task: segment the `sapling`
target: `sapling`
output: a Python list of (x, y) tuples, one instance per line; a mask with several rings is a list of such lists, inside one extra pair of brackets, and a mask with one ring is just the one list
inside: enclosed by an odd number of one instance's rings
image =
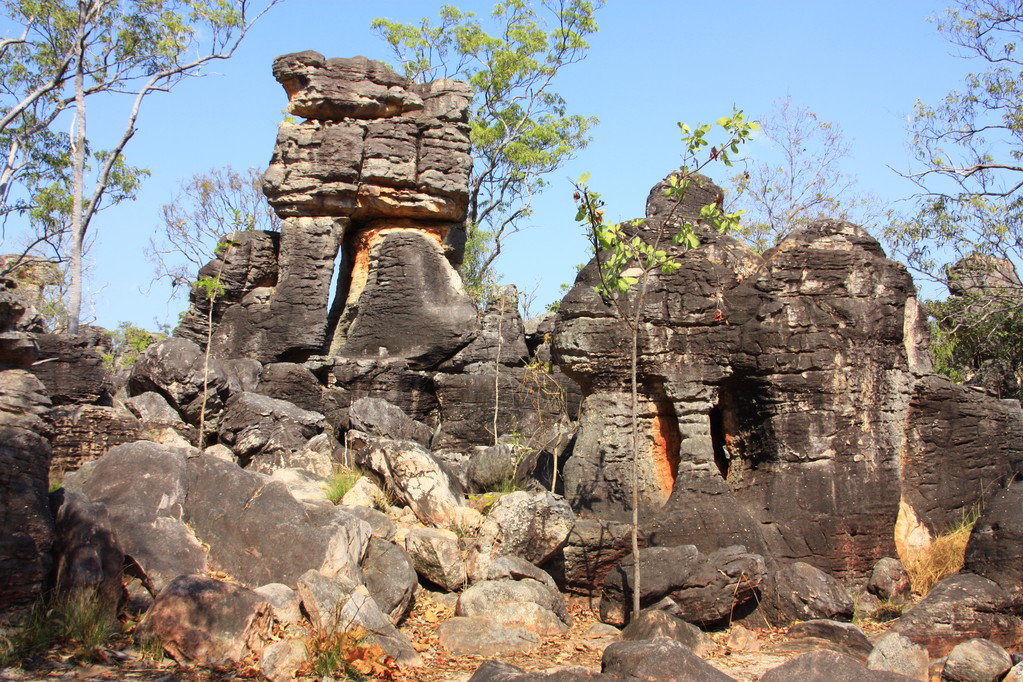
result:
[[(741, 110), (733, 110), (732, 116), (719, 119), (716, 124), (725, 132), (725, 140), (712, 146), (706, 136), (712, 129), (712, 125), (698, 125), (694, 128), (679, 122), (684, 148), (682, 166), (670, 177), (665, 196), (673, 201), (669, 214), (650, 226), (642, 220), (619, 223), (607, 223), (600, 196), (588, 188), (589, 173), (584, 175), (575, 183), (575, 200), (578, 205), (576, 220), (583, 224), (594, 254), (599, 280), (596, 289), (606, 304), (615, 306), (619, 319), (629, 326), (631, 345), (631, 462), (632, 548), (634, 563), (632, 598), (633, 619), (640, 613), (639, 508), (638, 347), (642, 313), (652, 274), (658, 271), (667, 276), (680, 268), (681, 264), (668, 250), (672, 244), (683, 251), (700, 246), (694, 223), (685, 222), (675, 225), (675, 219), (689, 189), (699, 181), (698, 174), (714, 161), (732, 167), (732, 157), (759, 126), (756, 122), (748, 120)], [(732, 229), (738, 224), (741, 213), (726, 213), (718, 201), (702, 207), (697, 222), (708, 224), (722, 232)], [(629, 311), (627, 294), (637, 285), (638, 289)]]

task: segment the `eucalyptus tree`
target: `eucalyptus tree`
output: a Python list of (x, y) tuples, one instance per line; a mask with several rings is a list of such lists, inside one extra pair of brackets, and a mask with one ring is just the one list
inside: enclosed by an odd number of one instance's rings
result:
[[(152, 93), (167, 92), (187, 78), (201, 75), (206, 64), (231, 57), (256, 20), (281, 0), (268, 0), (258, 6), (247, 0), (2, 0), (3, 22), (14, 33), (0, 42), (0, 197), (2, 216), (18, 215), (32, 230), (26, 246), (38, 249), (45, 244), (70, 267), (68, 332), (76, 332), (81, 311), (83, 252), (91, 224), (100, 208), (134, 197), (147, 171), (127, 165), (123, 152), (135, 134), (143, 103)], [(88, 135), (87, 121), (100, 106), (105, 126), (114, 120), (113, 131), (102, 147)]]

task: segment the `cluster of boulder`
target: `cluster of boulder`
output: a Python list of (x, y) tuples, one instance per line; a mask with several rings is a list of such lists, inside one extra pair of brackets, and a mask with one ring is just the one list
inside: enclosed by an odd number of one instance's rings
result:
[[(702, 630), (794, 622), (792, 638), (829, 648), (765, 679), (813, 678), (812, 669), (871, 669), (922, 680), (933, 657), (953, 671), (995, 646), (1016, 651), (1023, 640), (1019, 475), (1023, 474), (1023, 409), (930, 373), (926, 328), (910, 277), (863, 229), (841, 220), (819, 220), (762, 255), (698, 223), (699, 210), (720, 192), (700, 177), (682, 204), (668, 204), (664, 182), (651, 191), (645, 220), (627, 228), (642, 233), (675, 231), (683, 220), (697, 223), (700, 247), (672, 252), (682, 268), (653, 276), (647, 292), (609, 301), (597, 294), (598, 262), (588, 263), (556, 313), (523, 323), (513, 288), (501, 289), (478, 311), (456, 273), (464, 252), (469, 154), (467, 85), (448, 80), (412, 85), (378, 63), (306, 52), (277, 58), (273, 68), (299, 121), (282, 123), (263, 189), (284, 223), (280, 233), (241, 232), (228, 236), (199, 275), (221, 283), (217, 296), (198, 288), (175, 336), (151, 345), (124, 374), (103, 363), (110, 341), (97, 329), (74, 336), (47, 334), (10, 286), (0, 296), (0, 609), (32, 600), (48, 587), (96, 590), (114, 617), (124, 607), (143, 615), (138, 636), (157, 638), (178, 661), (218, 666), (259, 654), (267, 677), (288, 680), (304, 662), (308, 637), (358, 628), (398, 666), (419, 666), (422, 657), (398, 628), (424, 588), (458, 595), (437, 637), (450, 652), (490, 656), (526, 650), (572, 627), (564, 592), (596, 598), (609, 641), (602, 674), (571, 672), (551, 679), (668, 679), (688, 669), (694, 679), (728, 679), (698, 658), (712, 647)], [(918, 558), (953, 522), (979, 509), (963, 572), (944, 580), (902, 615), (890, 636), (873, 644), (850, 623), (855, 608), (872, 613), (908, 601), (908, 582), (897, 559)], [(639, 555), (632, 557), (631, 327), (622, 319), (639, 305)], [(528, 679), (506, 664), (487, 663), (473, 680)], [(328, 493), (339, 470), (362, 474), (343, 495)], [(632, 612), (635, 561), (642, 567), (638, 618)], [(62, 478), (63, 488), (48, 495), (48, 478)]]

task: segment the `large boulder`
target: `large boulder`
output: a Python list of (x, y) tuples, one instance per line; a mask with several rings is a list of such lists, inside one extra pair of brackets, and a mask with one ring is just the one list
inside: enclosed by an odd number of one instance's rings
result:
[(363, 397), (353, 402), (348, 413), (350, 427), (372, 436), (398, 440), (410, 440), (428, 448), (433, 434), (432, 429), (424, 423), (412, 419), (399, 407), (381, 398)]
[(933, 657), (944, 656), (957, 644), (973, 638), (985, 638), (1011, 650), (1019, 648), (1023, 643), (1023, 620), (1016, 616), (1009, 593), (992, 581), (980, 576), (967, 573), (960, 573), (945, 579), (934, 586), (922, 600), (904, 613), (893, 629), (916, 643), (925, 646)]
[(495, 559), (502, 556), (518, 557), (536, 565), (544, 563), (563, 547), (574, 524), (574, 515), (566, 500), (561, 496), (545, 491), (517, 491), (502, 496), (492, 505), (476, 538), (474, 546), (476, 571), (480, 572)]
[(112, 624), (116, 621), (124, 589), (122, 585), (125, 556), (115, 534), (106, 509), (102, 504), (89, 502), (83, 495), (74, 491), (61, 489), (51, 496), (55, 523), (55, 540), (53, 548), (55, 563), (55, 587), (59, 593), (70, 594), (81, 591), (94, 594)]
[(284, 453), (300, 450), (312, 437), (321, 433), (327, 428), (327, 423), (321, 414), (304, 410), (289, 402), (254, 393), (245, 392), (231, 397), (220, 419), (217, 432), (220, 440), (231, 448), (243, 466), (251, 466), (268, 474), (276, 467), (269, 465)]
[(405, 548), (411, 558), (415, 571), (425, 579), (449, 592), (459, 591), (467, 585), (468, 581), (465, 557), (454, 533), (427, 528), (412, 528), (405, 537)]
[(769, 601), (778, 619), (785, 621), (821, 619), (852, 620), (855, 603), (842, 584), (824, 572), (804, 562), (793, 562), (783, 566), (775, 573)]
[[(639, 557), (642, 572), (640, 606), (644, 608), (656, 605), (685, 621), (705, 627), (736, 619), (756, 607), (759, 597), (759, 589), (767, 573), (763, 557), (749, 553), (742, 546), (734, 546), (706, 555), (700, 553), (693, 544), (674, 547), (657, 547), (640, 550)], [(600, 606), (601, 621), (615, 625), (625, 625), (632, 600), (634, 565), (631, 556), (615, 567), (605, 579)]]
[(180, 663), (216, 668), (239, 663), (248, 656), (260, 650), (271, 641), (272, 611), (270, 604), (259, 595), (249, 589), (203, 576), (180, 576), (162, 590), (136, 631), (136, 636), (141, 642), (153, 637)]
[(395, 441), (384, 439), (373, 439), (367, 446), (356, 453), (356, 463), (381, 477), (387, 489), (395, 494), (404, 503), (408, 505), (423, 523), (440, 526), (452, 524), (459, 518), (458, 508), (464, 504), (464, 498), (457, 483), (437, 460), (424, 448), (414, 441)]
[(768, 671), (760, 678), (761, 682), (788, 682), (792, 680), (800, 680), (804, 682), (909, 682), (914, 679), (898, 673), (882, 670), (869, 670), (853, 657), (833, 651), (815, 651), (792, 659), (778, 667)]
[(361, 566), (362, 575), (367, 589), (382, 612), (388, 615), (395, 625), (402, 621), (412, 607), (418, 584), (418, 577), (412, 561), (408, 554), (394, 543), (381, 539), (374, 538), (370, 540), (366, 554)]
[(161, 394), (176, 411), (189, 423), (198, 424), (204, 400), (207, 420), (220, 411), (227, 397), (228, 388), (226, 371), (216, 358), (210, 358), (208, 363), (203, 349), (195, 343), (184, 338), (171, 338), (151, 345), (136, 360), (128, 379), (128, 392), (132, 396), (152, 391)]
[(203, 574), (207, 568), (206, 557), (202, 547), (185, 523), (185, 503), (188, 492), (187, 463), (189, 451), (144, 441), (114, 447), (105, 455), (66, 477), (64, 486), (70, 491), (80, 493), (91, 502), (103, 505), (109, 516), (109, 523), (125, 553), (141, 571), (144, 584), (155, 594), (182, 574)]
[(322, 396), (323, 388), (316, 376), (303, 364), (280, 362), (266, 365), (262, 370), (255, 392), (274, 398), (289, 402), (304, 410), (321, 413), (323, 412)]
[(683, 644), (672, 639), (658, 639), (656, 640), (624, 641), (613, 643), (604, 650), (601, 663), (601, 671), (606, 675), (617, 675), (621, 678), (632, 680), (667, 680), (671, 679), (688, 680), (695, 682), (735, 682), (732, 678), (716, 669)]
[(306, 505), (296, 500), (285, 484), (213, 457), (202, 455), (188, 460), (188, 494), (185, 519), (196, 535), (209, 545), (209, 560), (213, 565), (249, 585), (262, 585), (273, 581), (291, 585), (307, 570), (316, 569), (328, 577), (342, 576), (356, 583), (361, 582), (359, 566), (365, 555), (371, 536), (369, 524), (344, 512), (342, 508), (325, 505)]

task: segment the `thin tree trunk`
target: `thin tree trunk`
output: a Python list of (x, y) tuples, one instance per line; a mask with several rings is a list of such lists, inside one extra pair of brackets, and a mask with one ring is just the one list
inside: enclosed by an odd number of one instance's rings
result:
[(632, 548), (634, 563), (632, 617), (634, 621), (640, 614), (641, 569), (639, 554), (639, 433), (638, 420), (638, 354), (639, 332), (645, 298), (649, 281), (649, 271), (644, 269), (632, 325), (631, 368), (631, 414), (632, 448)]
[(75, 120), (74, 139), (72, 148), (73, 160), (73, 199), (71, 217), (72, 226), (71, 261), (71, 278), (69, 293), (67, 333), (78, 334), (82, 306), (83, 276), (83, 256), (85, 229), (83, 211), (86, 144), (86, 116), (84, 74), (85, 24), (88, 10), (85, 4), (80, 4), (76, 39), (75, 76)]

